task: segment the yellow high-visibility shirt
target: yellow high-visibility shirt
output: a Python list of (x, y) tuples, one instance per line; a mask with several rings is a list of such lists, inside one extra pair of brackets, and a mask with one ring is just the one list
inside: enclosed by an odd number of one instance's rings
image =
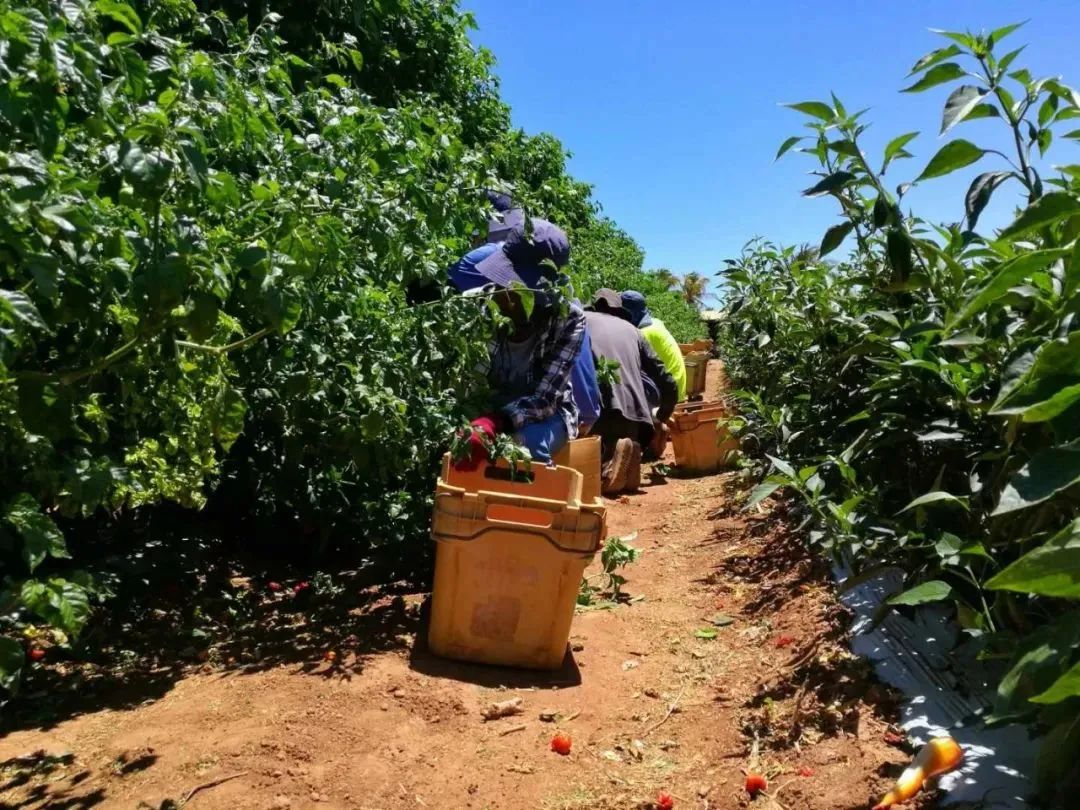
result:
[(687, 376), (682, 353), (678, 343), (660, 320), (654, 316), (650, 325), (640, 330), (654, 351), (675, 380), (678, 391), (678, 402), (686, 401)]

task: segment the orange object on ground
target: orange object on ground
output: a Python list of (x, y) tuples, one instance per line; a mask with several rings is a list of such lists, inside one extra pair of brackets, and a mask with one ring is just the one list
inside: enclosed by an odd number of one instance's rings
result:
[(872, 810), (885, 810), (896, 804), (904, 802), (915, 796), (923, 786), (926, 780), (953, 770), (960, 764), (963, 758), (963, 752), (959, 745), (950, 737), (934, 738), (919, 751), (912, 763), (900, 776), (896, 784)]
[(473, 470), (455, 470), (447, 455), (437, 489), (433, 513), (432, 534), (437, 546), (429, 638), (431, 650), (442, 657), (530, 669), (558, 669), (563, 662), (582, 575), (605, 534), (606, 511), (600, 503), (581, 503), (582, 475), (573, 469), (535, 464), (527, 475), (521, 467), (515, 476), (505, 462)]
[(745, 785), (744, 785), (746, 792), (752, 796), (752, 797), (763, 791), (767, 790), (768, 785), (766, 777), (758, 773), (753, 772), (749, 772), (746, 777)]
[(563, 756), (567, 755), (571, 752), (572, 741), (571, 736), (561, 733), (555, 735), (551, 742), (551, 750)]
[(672, 796), (665, 792), (661, 791), (658, 795), (656, 805), (657, 810), (673, 810), (675, 802)]
[(671, 440), (673, 445), (676, 463), (680, 469), (690, 472), (712, 473), (733, 463), (732, 455), (739, 447), (738, 439), (733, 438), (721, 422), (729, 416), (728, 406), (722, 402), (684, 403), (676, 407), (671, 420)]

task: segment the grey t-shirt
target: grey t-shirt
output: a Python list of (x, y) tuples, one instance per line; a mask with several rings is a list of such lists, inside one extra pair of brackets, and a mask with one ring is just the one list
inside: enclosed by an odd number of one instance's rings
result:
[(602, 404), (604, 409), (618, 410), (627, 420), (649, 424), (653, 423), (652, 406), (649, 402), (643, 380), (646, 376), (655, 383), (659, 393), (658, 419), (667, 420), (677, 399), (677, 388), (675, 382), (637, 327), (619, 317), (598, 312), (587, 311), (586, 316), (593, 352), (596, 357), (615, 361), (620, 365), (618, 385), (601, 387)]

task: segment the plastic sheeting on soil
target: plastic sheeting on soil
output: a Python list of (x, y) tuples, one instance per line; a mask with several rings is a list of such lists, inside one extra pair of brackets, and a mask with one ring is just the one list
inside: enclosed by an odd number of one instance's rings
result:
[[(989, 809), (1027, 808), (1032, 787), (1025, 775), (1034, 773), (1036, 746), (1025, 727), (1013, 726), (990, 729), (983, 727), (979, 718), (990, 710), (995, 680), (976, 659), (973, 644), (960, 642), (960, 630), (941, 607), (932, 605), (917, 608), (914, 621), (891, 610), (878, 627), (868, 631), (880, 604), (903, 588), (903, 572), (893, 568), (841, 594), (841, 601), (856, 613), (852, 629), (852, 652), (872, 662), (880, 679), (907, 696), (901, 707), (902, 728), (919, 745), (932, 737), (948, 733), (963, 747), (965, 758), (962, 768), (942, 778), (940, 785), (946, 793), (943, 803), (972, 802)], [(839, 568), (833, 572), (839, 582), (848, 574)]]

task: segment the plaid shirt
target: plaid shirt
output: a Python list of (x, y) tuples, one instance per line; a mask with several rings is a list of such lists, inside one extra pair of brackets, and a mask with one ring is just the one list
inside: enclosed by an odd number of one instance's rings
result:
[[(529, 424), (546, 420), (558, 412), (562, 416), (571, 439), (577, 435), (579, 416), (573, 396), (570, 376), (583, 344), (586, 329), (584, 313), (579, 305), (571, 303), (565, 317), (556, 316), (550, 319), (541, 332), (533, 356), (532, 376), (537, 382), (533, 393), (516, 399), (501, 409), (517, 431)], [(497, 339), (490, 344), (488, 360), (481, 372), (489, 373), (497, 352), (501, 351), (501, 341)]]

